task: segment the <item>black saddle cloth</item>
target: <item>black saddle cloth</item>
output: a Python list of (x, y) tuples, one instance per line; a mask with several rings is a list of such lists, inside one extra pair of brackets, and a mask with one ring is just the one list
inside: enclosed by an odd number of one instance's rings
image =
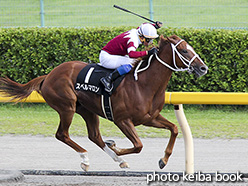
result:
[[(75, 84), (75, 88), (76, 90), (85, 91), (89, 91), (95, 93), (99, 95), (107, 94), (107, 92), (105, 91), (104, 87), (100, 81), (101, 78), (106, 76), (110, 73), (114, 71), (115, 70), (109, 69), (107, 69), (97, 64), (89, 64), (79, 72), (76, 83)], [(116, 89), (123, 79), (124, 79), (125, 75), (123, 75), (119, 77), (113, 82), (113, 86), (114, 86), (111, 92), (109, 93), (108, 94), (111, 95)]]

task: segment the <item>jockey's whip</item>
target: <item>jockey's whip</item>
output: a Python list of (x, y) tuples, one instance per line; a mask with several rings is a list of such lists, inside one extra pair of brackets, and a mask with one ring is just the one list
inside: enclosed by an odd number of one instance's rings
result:
[(145, 17), (135, 13), (124, 8), (120, 7), (116, 5), (113, 5), (113, 7), (121, 10), (132, 14), (144, 19), (153, 23), (156, 23), (156, 21), (154, 21)]

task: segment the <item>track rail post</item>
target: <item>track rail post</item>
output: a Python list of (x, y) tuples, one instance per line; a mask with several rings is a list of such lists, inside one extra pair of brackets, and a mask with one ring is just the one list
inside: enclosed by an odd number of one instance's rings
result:
[(46, 26), (44, 24), (44, 0), (40, 0), (40, 15), (41, 23), (41, 27), (42, 27)]
[(185, 165), (186, 173), (189, 174), (194, 174), (194, 150), (192, 134), (190, 128), (183, 110), (183, 105), (181, 104), (176, 104), (178, 105), (174, 105), (174, 109), (177, 120), (181, 128), (183, 134), (185, 149)]

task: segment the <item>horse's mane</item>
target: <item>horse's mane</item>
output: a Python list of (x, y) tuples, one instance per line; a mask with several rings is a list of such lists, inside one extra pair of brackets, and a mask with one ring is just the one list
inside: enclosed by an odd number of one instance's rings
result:
[[(158, 43), (158, 47), (155, 47), (160, 51), (162, 51), (162, 48), (169, 43), (171, 43), (171, 42), (170, 38), (174, 38), (173, 39), (178, 36), (174, 35), (169, 37), (164, 38), (164, 37), (165, 36), (161, 35)], [(146, 56), (144, 56), (140, 58), (138, 58), (135, 62), (133, 66), (135, 67), (132, 69), (135, 69), (140, 62), (140, 61), (144, 61), (143, 62), (142, 66), (148, 65), (147, 64), (149, 57), (147, 54)], [(154, 47), (156, 46), (153, 46), (148, 49), (148, 50)]]

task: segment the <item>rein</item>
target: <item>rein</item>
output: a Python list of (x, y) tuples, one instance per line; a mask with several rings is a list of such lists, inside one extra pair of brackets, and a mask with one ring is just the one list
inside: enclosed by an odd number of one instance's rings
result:
[[(184, 41), (182, 38), (176, 45), (175, 45), (171, 43), (171, 45), (173, 56), (173, 63), (174, 67), (171, 66), (158, 57), (157, 53), (154, 54), (149, 57), (147, 66), (141, 69), (139, 69), (141, 65), (143, 62), (143, 60), (138, 64), (134, 72), (134, 77), (137, 82), (138, 78), (138, 73), (139, 73), (148, 69), (150, 65), (152, 57), (155, 55), (156, 59), (162, 64), (173, 71), (177, 71), (175, 72), (182, 71), (187, 71), (192, 74), (193, 70), (191, 66), (191, 63), (197, 58), (201, 61), (203, 62), (199, 56), (199, 55), (195, 53), (193, 49), (190, 51), (194, 53), (194, 57), (191, 58), (191, 60), (186, 59), (185, 57), (178, 52), (177, 47), (180, 43)], [(177, 54), (182, 63), (187, 67), (185, 68), (179, 68), (176, 64), (175, 55)]]
[[(155, 55), (158, 61), (165, 66), (173, 71), (187, 71), (191, 73), (194, 70), (191, 68), (191, 64), (197, 56), (198, 57), (199, 57), (196, 53), (192, 51), (194, 54), (194, 56), (190, 61), (188, 60), (183, 56), (179, 53), (176, 47), (182, 42), (184, 41), (183, 39), (181, 40), (175, 45), (171, 43), (171, 45), (173, 56), (173, 64), (175, 68), (174, 68), (168, 64), (166, 63), (157, 56), (159, 55), (155, 54)], [(185, 68), (179, 68), (176, 64), (175, 55), (177, 54), (182, 63), (187, 67)]]
[(154, 55), (153, 54), (149, 57), (147, 66), (141, 69), (140, 68), (141, 64), (142, 66), (143, 60), (141, 61), (140, 62), (135, 69), (134, 73), (134, 77), (137, 82), (138, 78), (138, 73), (139, 73), (148, 69), (150, 65), (151, 61), (151, 60)]

